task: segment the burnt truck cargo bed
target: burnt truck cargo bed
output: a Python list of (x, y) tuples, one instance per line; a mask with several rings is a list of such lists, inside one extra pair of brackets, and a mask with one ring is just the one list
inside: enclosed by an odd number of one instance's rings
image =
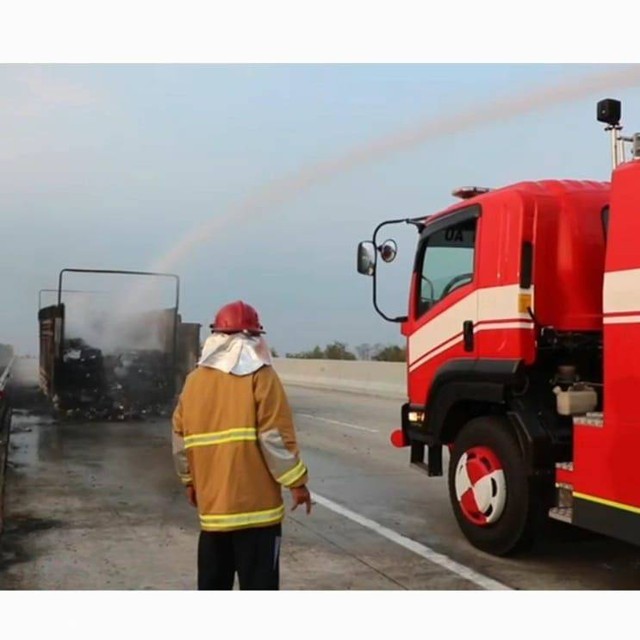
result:
[[(181, 323), (179, 315), (177, 348), (176, 353), (172, 348), (152, 349), (128, 348), (107, 353), (90, 345), (81, 338), (64, 339), (64, 308), (43, 308), (40, 319), (40, 388), (61, 416), (86, 419), (119, 420), (166, 415), (188, 372), (195, 366), (200, 350), (199, 335), (200, 325), (192, 323)], [(159, 325), (163, 324), (161, 318), (167, 313), (158, 311)], [(57, 331), (52, 325), (60, 327)]]
[[(40, 357), (39, 383), (42, 393), (48, 398), (59, 417), (102, 420), (123, 420), (168, 415), (187, 374), (196, 364), (200, 350), (200, 325), (196, 323), (183, 323), (176, 307), (145, 311), (130, 316), (127, 337), (116, 334), (116, 346), (104, 347), (91, 343), (76, 329), (69, 329), (68, 309), (62, 301), (60, 287), (58, 303), (39, 310)], [(73, 270), (63, 270), (61, 274), (67, 271), (114, 274), (158, 275), (176, 278), (176, 306), (179, 298), (177, 277), (170, 274), (148, 274), (141, 272), (128, 272)]]

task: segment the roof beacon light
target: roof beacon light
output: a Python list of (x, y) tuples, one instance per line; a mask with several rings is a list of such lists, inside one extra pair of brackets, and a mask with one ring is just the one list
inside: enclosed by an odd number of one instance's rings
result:
[(492, 190), (490, 188), (474, 186), (464, 186), (466, 187), (461, 187), (452, 191), (452, 195), (459, 198), (464, 200), (472, 198), (486, 193)]

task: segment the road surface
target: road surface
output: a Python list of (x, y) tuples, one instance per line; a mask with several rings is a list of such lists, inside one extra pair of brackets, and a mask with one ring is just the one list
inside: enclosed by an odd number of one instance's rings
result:
[[(548, 536), (529, 556), (513, 559), (495, 559), (471, 548), (458, 529), (449, 506), (445, 478), (429, 478), (408, 466), (406, 450), (394, 450), (388, 443), (388, 432), (398, 423), (399, 402), (344, 393), (288, 387), (303, 453), (311, 473), (311, 488), (317, 496), (312, 514), (289, 513), (285, 522), (282, 561), (282, 589), (308, 590), (487, 589), (640, 589), (640, 549), (552, 523)], [(20, 410), (14, 417), (7, 493), (7, 525), (0, 558), (0, 589), (194, 589), (197, 517), (184, 497), (171, 465), (168, 421), (125, 423), (54, 424), (49, 418)]]

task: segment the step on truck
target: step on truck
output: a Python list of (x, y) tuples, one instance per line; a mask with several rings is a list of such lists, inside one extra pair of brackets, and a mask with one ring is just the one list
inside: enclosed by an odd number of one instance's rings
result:
[[(613, 165), (610, 181), (556, 179), (527, 181), (500, 188), (465, 187), (452, 192), (458, 201), (444, 211), (429, 216), (381, 222), (370, 240), (358, 244), (357, 271), (373, 278), (373, 306), (384, 319), (398, 323), (407, 341), (407, 401), (401, 408), (401, 428), (391, 434), (392, 445), (407, 448), (411, 464), (431, 477), (444, 475), (443, 450), (448, 454), (448, 490), (452, 508), (460, 529), (472, 545), (493, 555), (507, 555), (529, 548), (547, 517), (635, 544), (640, 544), (640, 309), (640, 135), (622, 136), (620, 101), (606, 98), (597, 104), (597, 118), (610, 134)], [(383, 229), (394, 224), (413, 225), (418, 234), (406, 316), (392, 317), (379, 308), (377, 297), (378, 266), (394, 260), (399, 248), (394, 240), (379, 241)]]

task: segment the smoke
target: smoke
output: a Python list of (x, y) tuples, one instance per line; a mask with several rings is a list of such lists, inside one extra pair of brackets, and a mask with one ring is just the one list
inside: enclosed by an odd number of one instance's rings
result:
[(151, 330), (143, 318), (133, 313), (106, 311), (100, 311), (94, 308), (83, 309), (84, 305), (76, 302), (66, 306), (65, 339), (80, 338), (92, 347), (100, 349), (104, 354), (111, 354), (126, 350), (137, 349), (160, 349), (162, 345), (160, 338), (156, 331)]
[(161, 292), (157, 284), (147, 287), (144, 295), (133, 301), (128, 294), (131, 289), (125, 288), (98, 295), (70, 296), (62, 299), (65, 305), (65, 339), (81, 339), (92, 347), (99, 349), (106, 355), (129, 350), (162, 350), (166, 348), (166, 322), (173, 323), (173, 312), (166, 304), (163, 311)]
[(18, 386), (34, 386), (38, 384), (39, 378), (39, 364), (37, 359), (29, 359), (18, 357), (14, 361), (10, 375), (11, 384)]
[[(507, 97), (454, 114), (433, 119), (415, 126), (369, 142), (328, 160), (301, 169), (297, 172), (266, 184), (228, 210), (191, 230), (154, 264), (153, 271), (172, 271), (180, 261), (192, 253), (195, 247), (210, 240), (214, 233), (234, 220), (258, 213), (292, 198), (300, 193), (333, 177), (367, 164), (413, 148), (432, 140), (474, 128), (499, 122), (529, 113), (560, 105), (584, 98), (596, 93), (638, 86), (640, 82), (640, 65), (627, 65), (623, 69), (566, 80), (561, 83), (513, 97)], [(134, 300), (143, 292), (139, 289), (129, 297)]]

